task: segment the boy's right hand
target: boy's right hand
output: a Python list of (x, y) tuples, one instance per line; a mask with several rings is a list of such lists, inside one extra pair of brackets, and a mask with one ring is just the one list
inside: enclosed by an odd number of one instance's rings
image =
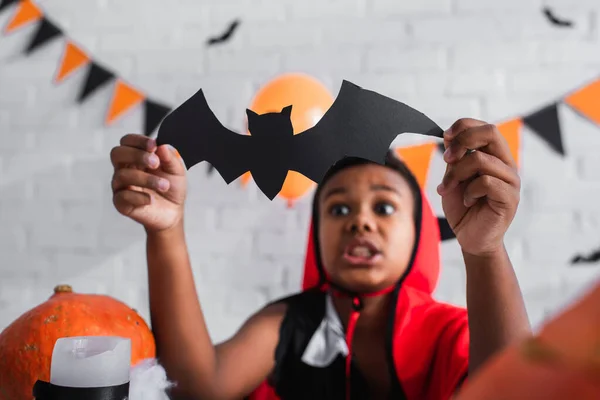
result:
[(178, 152), (172, 147), (168, 145), (157, 146), (155, 140), (139, 134), (127, 134), (121, 138), (119, 146), (114, 147), (111, 151), (110, 156), (114, 171), (112, 180), (113, 202), (117, 210), (124, 215), (143, 225), (147, 232), (158, 232), (168, 230), (182, 221), (186, 191), (186, 168)]

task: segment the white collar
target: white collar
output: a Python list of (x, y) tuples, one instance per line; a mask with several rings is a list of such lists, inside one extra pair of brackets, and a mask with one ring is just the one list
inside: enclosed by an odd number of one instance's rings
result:
[(313, 335), (302, 357), (303, 362), (314, 367), (325, 367), (331, 364), (338, 354), (342, 354), (344, 357), (348, 355), (348, 348), (342, 323), (334, 307), (331, 295), (327, 293), (326, 298), (326, 306), (325, 315), (321, 323)]

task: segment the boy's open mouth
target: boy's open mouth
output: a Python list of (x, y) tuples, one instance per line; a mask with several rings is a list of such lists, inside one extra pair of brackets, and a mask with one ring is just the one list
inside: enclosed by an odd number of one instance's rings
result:
[(372, 264), (379, 260), (382, 255), (380, 250), (376, 248), (374, 244), (366, 240), (362, 240), (356, 239), (349, 243), (344, 252), (343, 256), (345, 260), (351, 264)]

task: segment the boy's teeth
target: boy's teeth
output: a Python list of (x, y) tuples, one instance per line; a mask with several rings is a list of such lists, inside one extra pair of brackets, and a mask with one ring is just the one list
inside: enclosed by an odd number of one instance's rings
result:
[(351, 255), (355, 256), (364, 257), (370, 257), (372, 254), (369, 248), (365, 246), (356, 246), (358, 247), (354, 247), (351, 251)]

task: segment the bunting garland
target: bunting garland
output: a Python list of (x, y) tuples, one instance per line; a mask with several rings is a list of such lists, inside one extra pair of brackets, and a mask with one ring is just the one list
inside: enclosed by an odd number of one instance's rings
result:
[[(33, 1), (29, 0), (20, 0), (16, 11), (11, 19), (5, 28), (5, 34), (11, 33), (20, 28), (37, 21), (43, 16), (43, 12), (41, 10)], [(10, 3), (15, 3), (18, 1), (14, 1)]]
[[(25, 55), (29, 55), (51, 42), (60, 38), (65, 39), (65, 47), (54, 78), (56, 84), (62, 83), (73, 73), (82, 68), (87, 68), (86, 76), (76, 99), (77, 103), (82, 103), (102, 88), (112, 84), (113, 88), (104, 123), (109, 125), (124, 117), (129, 111), (141, 106), (144, 114), (142, 131), (144, 135), (151, 136), (166, 115), (170, 113), (173, 107), (150, 98), (140, 90), (118, 77), (116, 73), (92, 58), (82, 47), (66, 36), (63, 30), (46, 16), (42, 9), (32, 0), (0, 0), (0, 13), (14, 7), (14, 12), (4, 28), (4, 34), (10, 34), (30, 24), (37, 23), (34, 34), (24, 50)], [(512, 155), (520, 166), (521, 153), (521, 137), (524, 126), (545, 141), (549, 149), (563, 156), (566, 154), (558, 108), (559, 104), (566, 104), (584, 118), (600, 126), (600, 77), (592, 82), (528, 114), (512, 118), (497, 124), (498, 129), (508, 142)], [(431, 157), (436, 148), (441, 152), (445, 151), (443, 143), (437, 142), (398, 150), (400, 156), (411, 164), (420, 183), (424, 181)], [(207, 44), (225, 41), (237, 27), (236, 22), (217, 40), (212, 40)], [(208, 169), (209, 174), (215, 171), (209, 164)]]
[(441, 241), (445, 241), (453, 239), (456, 237), (453, 231), (446, 218), (444, 217), (438, 217), (437, 216), (440, 233), (440, 237)]
[(96, 90), (107, 84), (116, 77), (114, 74), (97, 63), (91, 60), (87, 73), (84, 85), (77, 99), (79, 103), (84, 102), (86, 98), (93, 94)]
[(597, 80), (567, 96), (565, 102), (582, 116), (589, 119), (600, 126), (600, 108), (599, 104), (600, 94), (600, 79)]
[[(506, 140), (518, 167), (521, 165), (521, 153), (522, 131), (525, 126), (544, 141), (550, 149), (562, 156), (566, 155), (563, 138), (561, 122), (559, 117), (558, 106), (562, 103), (567, 105), (584, 118), (596, 124), (600, 129), (600, 77), (569, 94), (565, 95), (562, 99), (550, 103), (528, 114), (503, 121), (496, 124), (498, 130)], [(410, 152), (411, 156), (404, 156), (405, 162), (413, 157), (421, 158), (421, 163), (406, 162), (418, 178), (426, 175), (429, 167), (427, 163), (431, 159), (430, 155), (423, 154), (419, 155), (417, 147), (412, 147), (397, 149), (398, 154)], [(455, 237), (446, 219), (442, 217), (438, 217), (442, 240), (449, 240)], [(445, 150), (443, 142), (438, 142), (431, 145), (437, 147), (437, 151), (443, 154)]]
[[(560, 100), (552, 102), (528, 114), (503, 121), (496, 124), (498, 130), (506, 140), (517, 166), (521, 167), (521, 153), (522, 131), (525, 126), (544, 141), (550, 149), (562, 156), (566, 155), (563, 138), (561, 122), (559, 117), (558, 106), (562, 103), (566, 104), (584, 118), (596, 124), (600, 129), (600, 78), (598, 78), (571, 93), (566, 95)], [(420, 185), (424, 185), (424, 180), (428, 173), (431, 159), (431, 151), (436, 148), (439, 153), (445, 153), (445, 147), (443, 142), (433, 142), (420, 145), (397, 148), (396, 152), (402, 158), (418, 180)], [(456, 238), (447, 221), (444, 217), (437, 217), (442, 241)]]
[(558, 103), (553, 103), (523, 118), (523, 122), (531, 129), (537, 133), (549, 144), (552, 149), (562, 155), (565, 155), (562, 139), (562, 135), (558, 113)]
[[(32, 0), (0, 0), (0, 13), (4, 12), (14, 5), (14, 12), (4, 28), (4, 34), (10, 34), (30, 24), (37, 23), (35, 32), (24, 50), (25, 55), (29, 55), (54, 40), (62, 38), (65, 42), (63, 54), (54, 77), (54, 83), (59, 84), (65, 81), (72, 74), (82, 68), (87, 67), (86, 75), (76, 99), (77, 103), (81, 104), (96, 93), (100, 89), (109, 85), (113, 86), (112, 95), (104, 121), (105, 125), (110, 125), (126, 115), (131, 110), (139, 106), (143, 106), (143, 134), (150, 137), (158, 127), (163, 119), (169, 114), (174, 107), (150, 98), (144, 93), (119, 77), (116, 73), (95, 60), (78, 44), (66, 36), (64, 31), (55, 23), (48, 18), (40, 7)], [(213, 169), (209, 164), (209, 173)]]
[(144, 104), (145, 111), (144, 112), (145, 117), (143, 131), (146, 132), (150, 132), (154, 131), (156, 127), (160, 124), (161, 120), (170, 112), (170, 108), (162, 104), (146, 98)]
[(36, 49), (54, 39), (59, 37), (62, 33), (60, 29), (48, 19), (43, 16), (39, 23), (36, 31), (33, 38), (30, 42), (25, 51), (29, 55)]
[(112, 124), (123, 114), (143, 101), (144, 95), (120, 79), (118, 79), (115, 84), (115, 88), (106, 119), (107, 124)]
[(0, 0), (0, 11), (1, 11), (10, 5), (20, 0)]
[(117, 77), (117, 74), (93, 60), (83, 48), (67, 37), (62, 29), (47, 17), (40, 7), (33, 0), (0, 0), (0, 11), (4, 12), (9, 6), (15, 4), (16, 8), (4, 30), (5, 34), (10, 34), (31, 23), (37, 23), (36, 30), (23, 53), (29, 55), (52, 41), (62, 37), (65, 41), (64, 51), (54, 79), (55, 84), (63, 83), (72, 73), (87, 65), (87, 73), (83, 84), (76, 99), (78, 103), (82, 103), (100, 89), (110, 84), (114, 85), (112, 95), (105, 119), (105, 124), (109, 125), (121, 118), (129, 111), (143, 104), (144, 117), (143, 134), (150, 137), (162, 120), (173, 108), (150, 99), (142, 92), (132, 85)]
[(72, 73), (84, 65), (90, 62), (90, 59), (86, 53), (84, 52), (75, 44), (73, 42), (67, 41), (61, 62), (55, 78), (55, 83), (61, 82), (65, 79)]
[(429, 168), (434, 151), (438, 143), (432, 142), (427, 143), (413, 146), (399, 147), (395, 149), (398, 156), (409, 168), (415, 177), (421, 188), (424, 188), (429, 170)]
[[(426, 186), (432, 159), (436, 150), (443, 153), (445, 150), (443, 142), (426, 142), (426, 143), (408, 146), (396, 147), (394, 150), (396, 154), (406, 165), (415, 177), (421, 189), (424, 190)], [(441, 241), (451, 240), (455, 237), (454, 233), (445, 217), (437, 217)]]
[[(559, 105), (564, 104), (568, 106), (582, 117), (600, 127), (600, 77), (599, 77), (559, 99), (531, 112), (525, 115), (516, 117), (496, 124), (498, 129), (508, 142), (512, 155), (520, 166), (521, 131), (525, 126), (538, 136), (548, 145), (550, 149), (562, 156), (566, 156), (562, 127), (558, 111)], [(443, 153), (445, 149), (443, 143), (437, 143), (438, 151)]]
[(523, 125), (523, 121), (519, 118), (516, 118), (499, 124), (498, 123), (497, 128), (507, 142), (513, 158), (518, 166), (520, 167), (521, 145), (521, 137), (520, 133)]

